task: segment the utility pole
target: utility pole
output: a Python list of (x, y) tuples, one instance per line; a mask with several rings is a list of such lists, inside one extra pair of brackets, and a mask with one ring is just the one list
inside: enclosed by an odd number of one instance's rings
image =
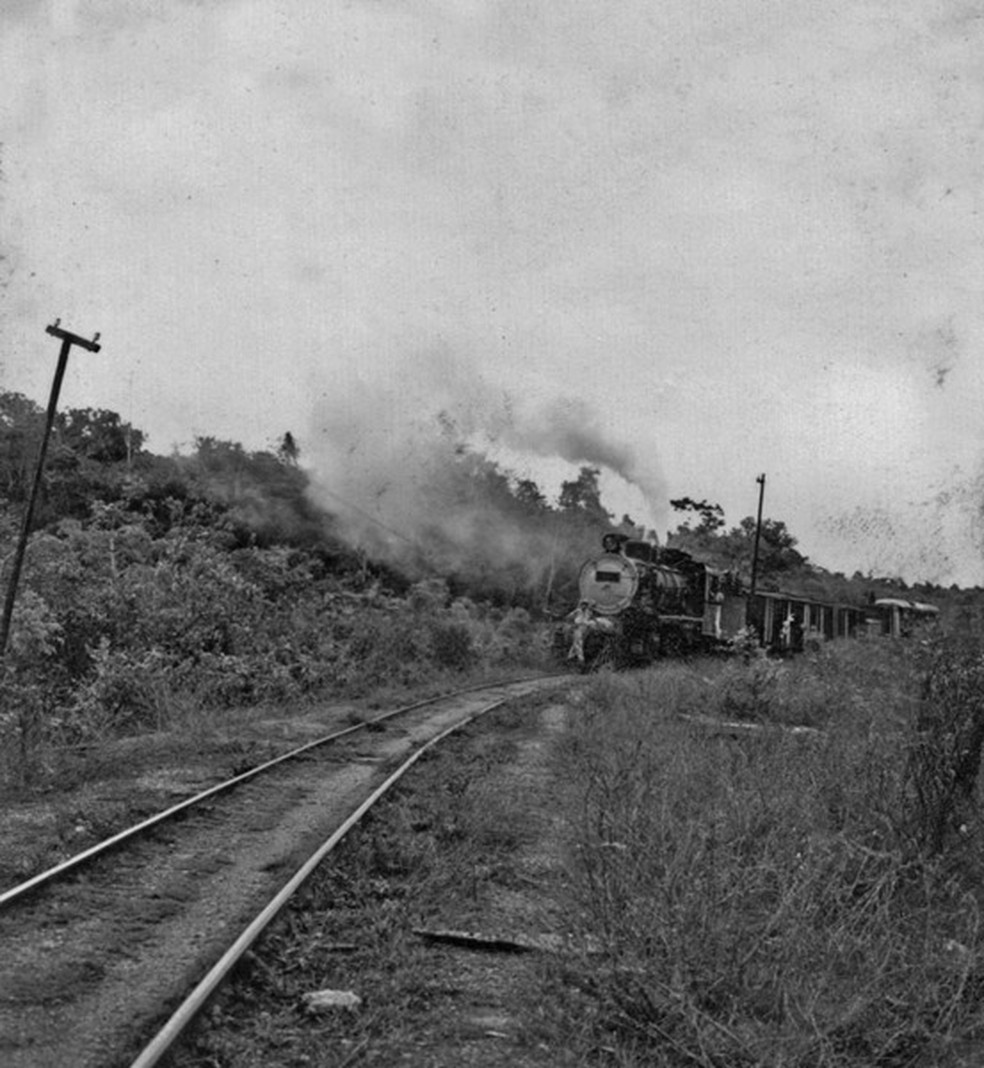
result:
[(761, 535), (763, 504), (766, 475), (763, 473), (755, 479), (760, 486), (752, 566), (751, 576), (750, 595), (754, 596), (756, 592), (760, 539)]
[(61, 339), (62, 343), (48, 404), (45, 427), (40, 448), (33, 482), (27, 505), (8, 583), (2, 618), (0, 622), (0, 664), (4, 658), (9, 635), (16, 594), (37, 498), (39, 494), (48, 444), (56, 412), (58, 399), (71, 347), (76, 344), (92, 352), (100, 351), (99, 338), (101, 334), (96, 333), (91, 341), (60, 328), (60, 318), (46, 328), (48, 334)]

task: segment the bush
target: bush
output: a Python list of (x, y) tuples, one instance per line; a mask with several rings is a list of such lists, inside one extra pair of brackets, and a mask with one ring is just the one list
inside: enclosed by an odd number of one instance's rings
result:
[[(952, 861), (912, 854), (906, 818), (907, 756), (912, 727), (894, 701), (900, 681), (885, 693), (857, 686), (855, 652), (829, 647), (814, 661), (795, 662), (787, 672), (813, 693), (801, 699), (824, 713), (824, 733), (802, 734), (776, 728), (713, 734), (679, 717), (701, 703), (725, 707), (736, 682), (734, 669), (658, 672), (632, 680), (614, 677), (594, 680), (572, 725), (560, 775), (574, 786), (576, 803), (572, 915), (578, 917), (576, 935), (596, 940), (601, 954), (584, 962), (596, 1039), (614, 1052), (615, 1062), (630, 1065), (692, 1065), (859, 1066), (940, 1063), (952, 1041), (971, 1035), (983, 1022), (976, 992), (984, 985), (984, 957), (973, 878), (961, 878)], [(883, 660), (869, 668), (875, 679), (890, 671), (898, 651), (886, 646)], [(787, 715), (780, 700), (789, 678), (769, 681), (780, 719)], [(919, 676), (910, 664), (906, 681), (914, 687)]]
[(429, 657), (438, 667), (461, 671), (471, 666), (475, 658), (468, 629), (463, 625), (454, 621), (433, 623), (430, 628)]
[[(296, 548), (243, 544), (216, 510), (167, 498), (145, 516), (122, 503), (97, 504), (89, 521), (65, 520), (31, 539), (6, 662), (16, 670), (18, 691), (33, 697), (8, 701), (8, 730), (37, 744), (167, 727), (193, 707), (202, 710), (293, 698), (319, 691), (356, 696), (378, 687), (403, 686), (431, 680), (436, 673), (462, 672), (520, 657), (533, 662), (533, 622), (523, 609), (491, 614), (485, 606), (451, 596), (443, 578), (417, 582), (404, 598), (386, 594), (365, 576), (326, 576), (323, 555)], [(43, 718), (23, 710), (45, 707)], [(40, 729), (27, 729), (25, 715)]]
[(973, 821), (976, 806), (975, 796), (984, 742), (984, 657), (976, 650), (939, 638), (925, 647), (924, 655), (928, 662), (915, 734), (909, 747), (908, 778), (910, 789), (908, 808), (912, 833), (919, 846), (933, 854), (942, 853), (948, 837), (959, 836), (961, 827)]

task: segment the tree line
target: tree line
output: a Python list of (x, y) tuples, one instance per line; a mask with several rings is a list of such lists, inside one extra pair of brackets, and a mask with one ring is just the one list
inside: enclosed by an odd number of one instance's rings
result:
[[(19, 599), (19, 655), (32, 649), (36, 667), (58, 661), (53, 675), (73, 684), (92, 672), (97, 650), (121, 648), (137, 640), (178, 643), (180, 655), (194, 658), (193, 644), (217, 655), (257, 647), (234, 616), (252, 619), (255, 604), (275, 601), (285, 610), (291, 598), (379, 590), (385, 597), (404, 598), (416, 583), (444, 582), (449, 598), (537, 616), (563, 616), (577, 599), (577, 575), (582, 561), (597, 550), (602, 533), (617, 530), (635, 537), (648, 536), (628, 515), (618, 520), (603, 507), (598, 469), (587, 465), (563, 483), (554, 502), (530, 478), (517, 478), (483, 454), (462, 444), (441, 474), (439, 495), (424, 510), (434, 522), (396, 541), (384, 530), (354, 546), (338, 514), (313, 500), (302, 453), (291, 432), (282, 433), (266, 450), (201, 435), (188, 454), (157, 455), (147, 448), (145, 434), (114, 411), (70, 408), (57, 415)], [(5, 581), (46, 418), (42, 407), (19, 393), (0, 393), (0, 580)], [(758, 580), (764, 585), (826, 599), (859, 601), (873, 593), (900, 592), (898, 581), (832, 574), (811, 563), (781, 520), (765, 519), (761, 533)], [(749, 582), (756, 522), (749, 516), (729, 528), (718, 504), (685, 496), (671, 502), (682, 518), (667, 543)], [(182, 640), (160, 621), (192, 615)], [(222, 579), (211, 605), (196, 601), (196, 591)], [(187, 586), (187, 576), (202, 575), (197, 588)], [(928, 587), (916, 591), (929, 600), (936, 590)], [(196, 630), (195, 611), (208, 621)]]

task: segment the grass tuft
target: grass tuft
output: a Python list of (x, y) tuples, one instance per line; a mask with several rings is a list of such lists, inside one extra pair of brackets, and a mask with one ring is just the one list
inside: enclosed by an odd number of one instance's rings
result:
[[(952, 749), (913, 731), (928, 702), (944, 696), (952, 709), (954, 683), (920, 690), (925, 664), (888, 643), (879, 645), (831, 647), (786, 665), (763, 661), (662, 669), (632, 678), (600, 677), (587, 688), (562, 751), (560, 774), (574, 785), (572, 879), (576, 934), (597, 940), (603, 953), (580, 963), (572, 980), (589, 998), (594, 1049), (624, 1065), (797, 1066), (943, 1064), (984, 1025), (978, 1001), (984, 982), (977, 888), (980, 872), (977, 844), (969, 834), (948, 852), (922, 849), (913, 830), (912, 748), (916, 737), (943, 761)], [(722, 735), (683, 718), (697, 711), (723, 718), (748, 718), (769, 728)], [(794, 721), (823, 729), (806, 735), (776, 728)]]

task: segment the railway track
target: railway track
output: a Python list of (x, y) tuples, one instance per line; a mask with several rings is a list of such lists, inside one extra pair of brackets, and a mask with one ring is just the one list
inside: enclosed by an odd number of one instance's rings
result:
[(160, 1062), (170, 1043), (292, 893), (354, 823), (431, 744), (471, 719), (508, 701), (569, 680), (557, 677), (475, 688), (393, 710), (353, 727), (321, 738), (180, 803), (0, 895), (0, 939), (6, 950), (0, 960), (0, 1063), (7, 1068), (108, 1068), (129, 1063), (142, 1039), (201, 980), (200, 1000), (182, 1008), (134, 1064), (144, 1068)]

